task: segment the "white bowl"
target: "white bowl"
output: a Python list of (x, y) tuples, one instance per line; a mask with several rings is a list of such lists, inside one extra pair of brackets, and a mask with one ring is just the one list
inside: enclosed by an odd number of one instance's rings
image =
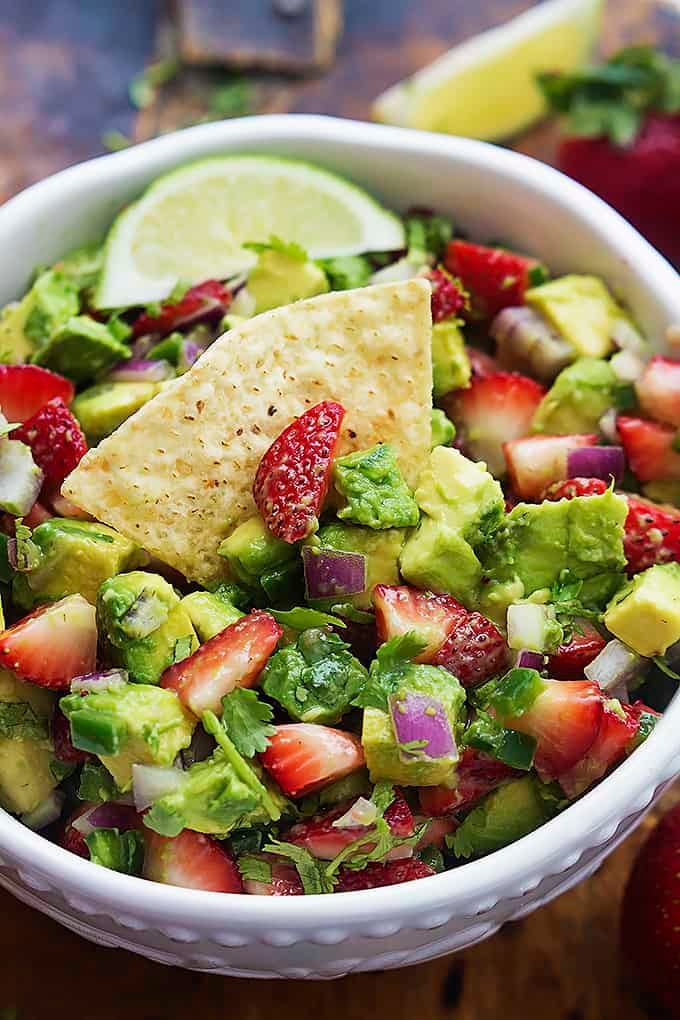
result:
[[(588, 876), (637, 823), (680, 768), (680, 698), (676, 698), (649, 740), (605, 781), (536, 832), (485, 858), (441, 875), (395, 887), (323, 897), (261, 898), (191, 891), (120, 875), (86, 862), (34, 834), (6, 813), (0, 812), (0, 884), (25, 901), (93, 941), (130, 950), (171, 965), (246, 977), (332, 978), (351, 972), (392, 968), (424, 961), (479, 941)], [(0, 286), (0, 303), (20, 295), (35, 264), (49, 262), (76, 245), (100, 237), (121, 205), (136, 196), (155, 176), (191, 159), (227, 151), (266, 151), (309, 159), (351, 176), (396, 209), (423, 204), (454, 216), (457, 223), (479, 239), (500, 239), (541, 257), (553, 270), (600, 273), (630, 306), (648, 336), (660, 347), (666, 326), (680, 320), (680, 278), (634, 229), (596, 197), (550, 168), (521, 155), (473, 141), (322, 117), (274, 116), (236, 120), (193, 128), (66, 170), (28, 189), (0, 209), (0, 249), (4, 254)]]

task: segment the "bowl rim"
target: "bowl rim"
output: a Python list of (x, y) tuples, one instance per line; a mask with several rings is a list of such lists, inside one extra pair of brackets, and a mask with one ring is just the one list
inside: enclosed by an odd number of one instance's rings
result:
[[(216, 929), (224, 925), (243, 931), (293, 926), (302, 932), (324, 927), (387, 922), (453, 907), (459, 917), (481, 915), (503, 897), (525, 895), (545, 877), (569, 871), (587, 849), (609, 840), (628, 817), (648, 806), (658, 788), (680, 771), (680, 742), (673, 743), (673, 726), (680, 728), (680, 698), (675, 697), (649, 739), (611, 775), (563, 812), (527, 836), (483, 858), (435, 876), (400, 885), (397, 897), (393, 887), (356, 891), (339, 896), (267, 897), (219, 894), (171, 886), (109, 871), (78, 857), (37, 834), (0, 809), (0, 855), (10, 854), (23, 881), (24, 867), (43, 876), (53, 888), (79, 901), (82, 897), (123, 915), (141, 915), (160, 923), (196, 923)], [(149, 158), (172, 156), (177, 164), (202, 156), (202, 145), (221, 141), (247, 146), (250, 141), (295, 143), (310, 140), (442, 157), (481, 166), (512, 182), (522, 178), (531, 188), (562, 207), (572, 220), (590, 225), (613, 252), (625, 252), (647, 290), (671, 320), (680, 321), (680, 279), (670, 264), (623, 218), (592, 193), (553, 168), (526, 155), (478, 141), (318, 115), (290, 114), (241, 118), (189, 128), (69, 167), (25, 189), (0, 208), (0, 228), (21, 229), (22, 218), (30, 211), (74, 198), (85, 183), (96, 180), (103, 190), (108, 180), (142, 170)]]

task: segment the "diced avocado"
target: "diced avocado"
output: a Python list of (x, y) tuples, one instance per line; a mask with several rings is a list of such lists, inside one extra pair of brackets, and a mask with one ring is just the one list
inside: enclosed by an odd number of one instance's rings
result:
[(475, 602), (482, 575), (481, 563), (469, 543), (464, 540), (459, 531), (453, 529), (445, 521), (424, 517), (415, 533), (409, 537), (401, 553), (400, 562), (401, 573), (406, 580), (420, 589), (450, 593), (470, 608)]
[[(112, 775), (119, 789), (125, 793), (132, 785), (132, 764), (170, 765), (181, 750), (189, 746), (196, 721), (192, 714), (184, 708), (175, 692), (140, 683), (130, 684), (104, 691), (90, 693), (84, 698), (79, 694), (68, 695), (60, 700), (60, 707), (70, 721), (72, 738), (75, 746), (94, 751)], [(115, 753), (104, 753), (108, 734), (114, 735)], [(99, 748), (88, 740), (91, 734), (101, 735), (102, 743)]]
[(244, 615), (240, 610), (221, 599), (217, 595), (204, 591), (196, 591), (184, 597), (181, 601), (181, 605), (185, 610), (202, 644), (235, 622)]
[(26, 298), (30, 305), (25, 325), (25, 333), (33, 345), (34, 351), (39, 351), (61, 327), (70, 318), (78, 315), (79, 308), (78, 289), (74, 281), (66, 274), (51, 268), (39, 275)]
[(128, 346), (116, 339), (106, 325), (84, 315), (75, 315), (59, 326), (49, 339), (33, 356), (33, 362), (66, 376), (78, 384), (84, 384), (109, 369), (116, 362), (130, 357), (130, 350)]
[(0, 805), (16, 814), (25, 814), (37, 808), (57, 785), (57, 781), (50, 768), (52, 747), (49, 737), (49, 719), (53, 710), (54, 696), (47, 690), (21, 681), (5, 670), (0, 670)]
[(67, 277), (73, 282), (79, 292), (93, 288), (97, 282), (104, 258), (104, 246), (97, 244), (93, 244), (70, 251), (54, 268)]
[(614, 393), (617, 387), (617, 378), (609, 363), (597, 358), (579, 358), (573, 364), (562, 370), (535, 412), (532, 424), (533, 431), (555, 435), (560, 434), (587, 433), (597, 431), (600, 418), (614, 404)]
[(97, 600), (98, 633), (108, 642), (111, 663), (128, 671), (132, 680), (141, 684), (157, 684), (164, 670), (197, 649), (198, 643), (191, 621), (177, 594), (169, 583), (158, 575), (141, 571), (132, 571), (108, 579), (101, 586)]
[(328, 280), (323, 270), (315, 262), (295, 257), (282, 250), (267, 249), (259, 253), (258, 262), (249, 274), (247, 287), (250, 295), (255, 301), (255, 314), (302, 299), (325, 293), (329, 290)]
[(15, 516), (22, 516), (28, 513), (38, 496), (43, 478), (42, 470), (35, 464), (30, 446), (16, 440), (11, 440), (6, 436), (0, 438), (0, 509)]
[(347, 256), (340, 256), (317, 260), (320, 266), (326, 274), (331, 290), (346, 290), (367, 286), (374, 271), (374, 269), (368, 257), (360, 255), (351, 255)]
[(504, 500), (501, 486), (485, 468), (483, 464), (474, 462), (465, 457), (456, 449), (438, 446), (431, 451), (427, 467), (421, 472), (415, 494), (416, 499), (423, 513), (432, 519), (446, 523), (451, 529), (456, 531), (475, 548), (486, 541), (496, 532), (502, 521), (504, 512)]
[(135, 544), (112, 529), (99, 523), (69, 519), (53, 518), (42, 523), (33, 531), (32, 539), (42, 554), (35, 569), (14, 575), (12, 592), (14, 600), (21, 608), (29, 609), (39, 602), (56, 600), (78, 592), (94, 605), (97, 599), (97, 593), (103, 581), (137, 564), (141, 556), (141, 550)]
[(351, 453), (335, 460), (333, 467), (334, 486), (347, 502), (337, 513), (338, 518), (378, 530), (416, 526), (419, 520), (418, 506), (400, 471), (394, 450), (389, 444), (378, 444), (370, 449)]
[(452, 391), (467, 386), (471, 376), (471, 367), (469, 358), (466, 352), (463, 334), (454, 319), (433, 324), (432, 337), (433, 392), (436, 399)]
[(259, 589), (262, 576), (295, 559), (299, 554), (298, 548), (275, 537), (268, 529), (260, 516), (255, 515), (236, 528), (232, 534), (219, 545), (218, 554), (226, 559), (230, 571), (234, 578), (251, 589)]
[(449, 446), (455, 438), (456, 430), (454, 423), (447, 416), (444, 411), (438, 408), (433, 408), (431, 412), (431, 448), (433, 449), (437, 446)]
[(616, 594), (605, 612), (604, 623), (608, 630), (640, 655), (647, 657), (661, 656), (673, 644), (680, 639), (680, 564), (673, 562), (655, 565), (637, 575)]
[(650, 482), (642, 486), (642, 491), (645, 497), (655, 502), (663, 504), (668, 504), (674, 507), (680, 507), (680, 481), (674, 480), (659, 480)]
[(366, 556), (366, 591), (349, 598), (326, 600), (327, 604), (340, 601), (349, 601), (356, 609), (367, 609), (371, 607), (373, 587), (377, 584), (399, 584), (398, 560), (404, 543), (405, 533), (402, 529), (391, 529), (380, 531), (339, 522), (332, 522), (322, 527), (317, 536), (320, 546), (345, 551), (361, 553)]
[(526, 650), (549, 654), (556, 652), (564, 638), (564, 631), (557, 619), (554, 606), (528, 601), (523, 601), (509, 606), (507, 614), (507, 637), (509, 648), (517, 650)]
[(12, 302), (4, 307), (0, 312), (0, 359), (3, 363), (16, 364), (25, 362), (33, 351), (33, 345), (25, 331), (26, 321), (32, 306), (32, 297), (30, 292), (19, 302)]
[(467, 815), (454, 834), (452, 842), (454, 854), (464, 859), (489, 853), (517, 840), (531, 832), (550, 819), (560, 808), (560, 798), (551, 786), (545, 786), (535, 777), (527, 776), (502, 785), (490, 793)]
[(79, 393), (71, 404), (71, 410), (79, 422), (90, 444), (95, 444), (112, 433), (121, 424), (160, 391), (161, 384), (144, 382), (116, 383), (99, 383)]
[(571, 343), (579, 356), (603, 358), (613, 350), (612, 332), (617, 321), (627, 316), (614, 299), (602, 280), (597, 277), (585, 275), (567, 275), (528, 290), (525, 295), (525, 303), (543, 314), (565, 339)]
[[(439, 785), (451, 777), (457, 761), (457, 753), (439, 758), (429, 758), (422, 752), (405, 750), (399, 746), (390, 713), (376, 707), (364, 708), (361, 740), (371, 780), (375, 782), (383, 780), (407, 785), (420, 786)], [(455, 736), (459, 727), (465, 702), (465, 693), (457, 679), (441, 667), (411, 664), (393, 698), (398, 710), (399, 702), (406, 696), (414, 693), (423, 694), (442, 702)]]

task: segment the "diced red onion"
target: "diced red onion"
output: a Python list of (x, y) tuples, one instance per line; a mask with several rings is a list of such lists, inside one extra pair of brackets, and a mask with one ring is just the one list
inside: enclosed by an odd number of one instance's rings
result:
[(582, 447), (569, 451), (567, 459), (567, 471), (568, 477), (598, 478), (608, 481), (612, 476), (617, 483), (622, 480), (625, 468), (625, 456), (622, 446), (594, 446), (592, 447)]
[(186, 371), (193, 366), (198, 359), (205, 351), (208, 348), (190, 339), (185, 339), (182, 343), (178, 364), (178, 368), (179, 372)]
[(95, 672), (76, 677), (71, 680), (70, 689), (72, 693), (84, 692), (89, 693), (95, 693), (120, 690), (125, 686), (128, 680), (128, 673), (121, 669), (111, 669), (113, 670)]
[(404, 745), (420, 741), (426, 742), (422, 748), (411, 751), (400, 751), (400, 755), (407, 761), (417, 757), (436, 759), (448, 757), (455, 759), (457, 750), (450, 721), (441, 701), (429, 695), (416, 692), (408, 692), (402, 697), (392, 695), (390, 699), (390, 712), (394, 731), (398, 745)]
[(519, 668), (533, 669), (541, 673), (545, 665), (545, 655), (541, 653), (532, 650), (522, 649), (517, 653), (515, 666)]
[(186, 775), (182, 770), (170, 767), (151, 766), (138, 764), (134, 764), (132, 768), (133, 778), (133, 795), (136, 809), (141, 812), (165, 795), (176, 792), (186, 780)]
[(490, 327), (490, 334), (498, 343), (497, 357), (503, 367), (519, 371), (528, 371), (537, 376), (543, 381), (552, 381), (561, 370), (574, 359), (574, 349), (538, 312), (527, 306), (504, 308), (493, 320)]
[(131, 804), (118, 801), (110, 801), (95, 805), (86, 811), (73, 821), (72, 826), (84, 836), (89, 835), (95, 828), (114, 828), (125, 831), (139, 827), (140, 820), (137, 808)]
[(645, 363), (635, 354), (629, 350), (622, 350), (614, 355), (610, 361), (610, 365), (617, 379), (622, 382), (629, 383), (633, 383), (643, 374), (645, 367)]
[(63, 791), (55, 789), (32, 811), (21, 815), (21, 821), (29, 828), (35, 831), (40, 831), (59, 819), (60, 818), (65, 800), (65, 795)]
[(154, 360), (139, 358), (132, 358), (128, 360), (119, 362), (106, 376), (106, 382), (120, 382), (124, 383), (137, 382), (160, 382), (175, 377), (175, 372), (170, 363), (164, 360)]
[(614, 343), (619, 349), (629, 351), (643, 358), (649, 357), (649, 350), (645, 340), (629, 320), (624, 318), (618, 318), (613, 325), (611, 332), (611, 338)]
[(362, 554), (325, 548), (320, 549), (304, 546), (302, 552), (307, 598), (314, 599), (349, 595), (361, 593), (366, 590), (366, 556)]
[(589, 680), (597, 682), (603, 691), (610, 692), (622, 683), (630, 684), (642, 671), (646, 666), (648, 661), (618, 639), (614, 639), (609, 642), (589, 665), (584, 668), (585, 675)]
[(620, 440), (617, 424), (617, 409), (611, 406), (600, 418), (598, 427), (603, 437), (612, 444), (618, 444)]
[(368, 827), (374, 824), (377, 814), (377, 809), (375, 804), (370, 800), (363, 797), (359, 797), (344, 814), (332, 822), (332, 827), (341, 828)]

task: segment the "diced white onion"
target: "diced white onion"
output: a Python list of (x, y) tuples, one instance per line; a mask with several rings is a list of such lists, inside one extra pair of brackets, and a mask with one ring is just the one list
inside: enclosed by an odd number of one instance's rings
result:
[(614, 691), (620, 684), (632, 681), (645, 666), (647, 661), (618, 639), (614, 639), (609, 642), (589, 665), (585, 667), (584, 673), (588, 679), (597, 682), (602, 690), (609, 693)]
[(132, 767), (133, 779), (133, 791), (135, 807), (140, 812), (146, 809), (157, 800), (166, 795), (175, 792), (184, 782), (187, 775), (178, 768), (154, 766), (135, 764)]
[(546, 628), (554, 611), (549, 606), (531, 603), (510, 604), (507, 613), (507, 636), (508, 644), (511, 649), (544, 652), (546, 641)]
[(648, 346), (645, 340), (633, 324), (627, 318), (618, 318), (613, 325), (611, 333), (611, 338), (614, 343), (619, 349), (629, 351), (643, 358), (648, 358), (650, 353)]
[(371, 801), (363, 797), (359, 797), (343, 815), (332, 822), (332, 826), (338, 828), (366, 827), (370, 826), (375, 822), (377, 811), (376, 805)]
[(400, 259), (380, 269), (373, 273), (369, 280), (369, 284), (394, 283), (403, 282), (418, 276), (425, 267), (410, 260), (407, 255)]
[(599, 421), (599, 429), (604, 438), (614, 444), (619, 444), (619, 437), (617, 425), (617, 412), (615, 408), (611, 407), (603, 414)]
[(611, 368), (618, 379), (623, 382), (635, 382), (642, 374), (646, 364), (634, 353), (630, 349), (625, 349), (614, 354), (610, 361)]
[(256, 306), (256, 301), (254, 296), (248, 291), (247, 287), (242, 287), (235, 296), (229, 308), (229, 314), (248, 318), (254, 315)]

